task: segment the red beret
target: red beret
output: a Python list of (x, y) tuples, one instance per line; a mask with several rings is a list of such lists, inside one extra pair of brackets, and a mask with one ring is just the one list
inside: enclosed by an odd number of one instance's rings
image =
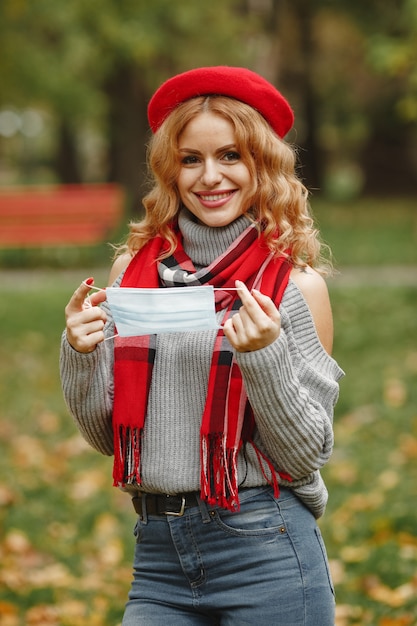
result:
[(237, 99), (249, 105), (258, 111), (268, 122), (278, 136), (284, 137), (292, 127), (294, 120), (294, 114), (288, 102), (276, 88), (261, 76), (245, 68), (222, 66), (193, 69), (170, 78), (159, 87), (149, 102), (148, 111), (148, 118), (151, 129), (155, 133), (172, 110), (179, 104), (194, 97), (209, 95), (222, 95)]

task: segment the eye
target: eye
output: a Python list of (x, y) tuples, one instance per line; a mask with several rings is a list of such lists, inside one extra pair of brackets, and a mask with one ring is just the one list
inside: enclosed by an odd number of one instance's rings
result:
[(230, 162), (232, 162), (240, 160), (241, 157), (239, 153), (235, 151), (229, 151), (225, 153), (223, 157), (223, 160)]
[(184, 165), (193, 165), (198, 163), (199, 161), (198, 157), (194, 155), (187, 155), (181, 158), (181, 164)]

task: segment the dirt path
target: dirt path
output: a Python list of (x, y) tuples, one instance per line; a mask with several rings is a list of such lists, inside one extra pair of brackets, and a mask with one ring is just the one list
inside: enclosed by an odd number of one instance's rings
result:
[(404, 286), (417, 287), (417, 266), (391, 266), (377, 267), (352, 267), (340, 269), (339, 273), (329, 280), (329, 286), (333, 287), (344, 287), (367, 286), (373, 287), (394, 286)]
[[(108, 278), (108, 269), (100, 267), (95, 269), (30, 269), (24, 270), (0, 269), (0, 285), (3, 289), (14, 290), (25, 290), (36, 289), (43, 286), (62, 288), (72, 290), (84, 279), (90, 276), (94, 276), (96, 286), (105, 286)], [(417, 287), (417, 266), (388, 266), (384, 267), (351, 267), (341, 268), (335, 276), (328, 280), (329, 288), (344, 288), (366, 286), (372, 287), (395, 286), (402, 286)]]

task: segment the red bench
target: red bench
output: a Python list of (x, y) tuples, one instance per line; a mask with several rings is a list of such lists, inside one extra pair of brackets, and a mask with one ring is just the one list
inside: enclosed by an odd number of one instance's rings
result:
[(93, 245), (101, 242), (111, 235), (120, 223), (124, 213), (125, 194), (120, 186), (113, 184), (95, 184), (93, 185), (73, 185), (37, 186), (0, 188), (0, 248), (24, 248), (69, 245)]

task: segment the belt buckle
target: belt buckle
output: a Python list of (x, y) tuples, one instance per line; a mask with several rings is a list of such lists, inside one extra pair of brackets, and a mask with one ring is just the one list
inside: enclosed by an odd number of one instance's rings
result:
[(185, 496), (182, 496), (181, 499), (181, 506), (179, 511), (178, 512), (168, 511), (169, 510), (164, 511), (165, 515), (170, 515), (178, 517), (180, 517), (184, 515), (186, 503), (186, 499)]

